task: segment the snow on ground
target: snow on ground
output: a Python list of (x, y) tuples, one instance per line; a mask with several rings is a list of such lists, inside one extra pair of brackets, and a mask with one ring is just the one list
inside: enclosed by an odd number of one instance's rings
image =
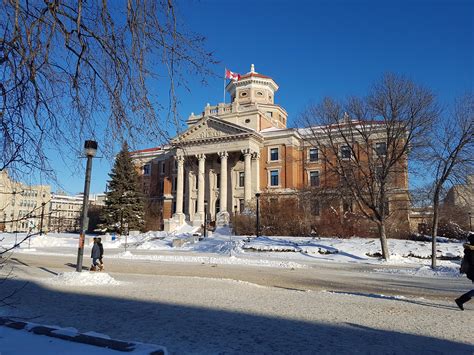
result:
[[(93, 355), (112, 355), (123, 354), (123, 352), (106, 348), (59, 339), (41, 335), (37, 335), (28, 331), (28, 329), (23, 330), (18, 330), (0, 326), (0, 348), (1, 354), (10, 355), (19, 355), (35, 353), (36, 354), (57, 354), (80, 355), (84, 354)], [(147, 355), (151, 352), (163, 348), (150, 344), (138, 343), (134, 350), (127, 352), (127, 354), (136, 355)], [(68, 328), (52, 327), (57, 329), (55, 333), (73, 337), (79, 334), (76, 328)], [(110, 339), (108, 335), (88, 331), (85, 335), (101, 338)], [(31, 329), (39, 324), (30, 323), (28, 328)]]
[(273, 267), (294, 269), (299, 268), (305, 268), (306, 265), (291, 261), (278, 260), (260, 259), (239, 258), (235, 256), (226, 257), (179, 255), (142, 255), (134, 254), (129, 251), (109, 256), (109, 258), (115, 258), (133, 260), (144, 260), (157, 261), (172, 262), (195, 263), (206, 264), (227, 265), (231, 264), (236, 265), (245, 265), (254, 266)]
[[(431, 242), (389, 239), (390, 260), (386, 262), (380, 259), (380, 243), (378, 239), (370, 238), (346, 238), (270, 237), (252, 237), (232, 236), (229, 229), (221, 228), (200, 241), (193, 237), (196, 228), (186, 225), (174, 233), (162, 232), (149, 232), (127, 237), (109, 235), (101, 236), (105, 251), (106, 258), (118, 258), (130, 260), (149, 260), (153, 261), (250, 265), (289, 268), (305, 268), (305, 264), (320, 261), (331, 261), (357, 263), (381, 264), (393, 266), (393, 273), (398, 272), (396, 267), (416, 266), (413, 270), (404, 270), (398, 271), (420, 276), (457, 276), (459, 265), (463, 252), (462, 242), (449, 241), (445, 238), (438, 238), (437, 254), (441, 268), (434, 273), (423, 266), (430, 264)], [(78, 234), (50, 233), (42, 236), (34, 236), (14, 251), (37, 254), (55, 254), (55, 248), (62, 248), (60, 254), (65, 255), (67, 248), (74, 254), (78, 244)], [(23, 238), (25, 234), (5, 234), (0, 234), (0, 249), (10, 247)], [(172, 247), (175, 239), (182, 239), (185, 243), (179, 247)], [(86, 236), (86, 249), (92, 245), (93, 236)]]
[(102, 286), (106, 285), (108, 286), (119, 285), (120, 282), (111, 277), (109, 274), (102, 272), (89, 272), (85, 271), (80, 273), (76, 272), (70, 272), (60, 273), (47, 281), (52, 284), (60, 284), (72, 286)]

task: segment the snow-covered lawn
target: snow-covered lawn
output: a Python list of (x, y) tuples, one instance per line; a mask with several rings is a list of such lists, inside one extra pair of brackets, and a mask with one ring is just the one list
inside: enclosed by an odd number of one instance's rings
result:
[[(389, 239), (390, 260), (386, 262), (380, 259), (380, 242), (376, 239), (352, 237), (347, 239), (333, 238), (283, 237), (249, 237), (233, 236), (225, 228), (200, 241), (192, 237), (193, 229), (184, 227), (179, 233), (149, 232), (127, 237), (102, 236), (106, 257), (133, 260), (147, 260), (154, 261), (248, 265), (287, 268), (302, 268), (314, 262), (323, 261), (391, 265), (393, 270), (381, 269), (381, 272), (395, 272), (409, 273), (420, 276), (458, 276), (459, 261), (463, 253), (462, 243), (448, 240), (444, 238), (438, 238), (438, 254), (440, 269), (434, 272), (427, 267), (430, 263), (431, 247), (430, 242)], [(78, 234), (50, 233), (42, 236), (34, 236), (14, 251), (35, 254), (75, 254), (78, 243)], [(0, 248), (9, 248), (26, 235), (5, 234), (0, 234)], [(86, 247), (86, 257), (94, 236), (87, 236)], [(185, 240), (181, 247), (172, 247), (175, 239)]]

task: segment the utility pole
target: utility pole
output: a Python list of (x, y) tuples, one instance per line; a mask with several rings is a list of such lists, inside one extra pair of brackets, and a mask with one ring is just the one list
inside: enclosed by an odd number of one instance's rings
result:
[(92, 166), (92, 160), (96, 153), (98, 145), (96, 141), (86, 140), (84, 146), (84, 152), (87, 158), (86, 172), (84, 189), (82, 214), (81, 218), (79, 243), (76, 267), (76, 272), (81, 272), (82, 270), (84, 248), (85, 236), (85, 231), (87, 230), (88, 220), (87, 214), (88, 212), (89, 197), (90, 187), (90, 182)]
[(44, 214), (45, 202), (42, 202), (41, 218), (40, 223), (40, 237), (43, 233), (43, 224)]
[(259, 201), (260, 193), (257, 193), (255, 194), (256, 198), (256, 237), (258, 238), (260, 235), (260, 231), (259, 210)]
[(208, 237), (207, 236), (207, 209), (208, 203), (206, 199), (204, 202), (204, 238)]

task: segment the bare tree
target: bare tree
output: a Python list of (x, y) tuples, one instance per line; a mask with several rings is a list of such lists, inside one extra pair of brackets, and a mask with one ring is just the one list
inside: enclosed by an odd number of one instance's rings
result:
[(372, 88), (367, 97), (361, 98), (353, 97), (343, 101), (326, 98), (320, 104), (310, 106), (301, 116), (301, 121), (307, 128), (301, 130), (301, 134), (309, 145), (317, 148), (322, 158), (326, 175), (326, 187), (341, 188), (348, 192), (348, 197), (358, 206), (358, 212), (367, 219), (376, 223), (381, 244), (383, 259), (389, 259), (389, 254), (386, 235), (386, 223), (389, 216), (398, 210), (408, 208), (407, 163), (409, 150), (417, 148), (423, 141), (427, 131), (438, 114), (434, 96), (431, 91), (418, 85), (407, 79), (393, 74), (386, 74)]
[(45, 150), (52, 146), (63, 152), (78, 151), (84, 137), (100, 138), (102, 149), (110, 148), (125, 136), (132, 140), (137, 137), (162, 140), (168, 138), (167, 130), (171, 125), (175, 130), (178, 124), (176, 86), (186, 86), (186, 76), (192, 75), (203, 78), (210, 73), (208, 64), (213, 63), (212, 54), (203, 50), (204, 38), (185, 30), (177, 18), (173, 0), (113, 1), (54, 0), (48, 1), (6, 0), (0, 2), (0, 144), (3, 153), (0, 157), (0, 171), (8, 167), (49, 170)]
[(422, 152), (421, 158), (424, 163), (422, 167), (434, 177), (431, 186), (431, 193), (433, 208), (433, 215), (431, 232), (432, 234), (432, 254), (431, 267), (436, 269), (436, 238), (438, 229), (441, 195), (447, 183), (455, 184), (464, 180), (468, 175), (474, 171), (474, 97), (471, 93), (457, 100), (453, 111), (433, 125), (433, 129), (429, 138), (427, 147)]

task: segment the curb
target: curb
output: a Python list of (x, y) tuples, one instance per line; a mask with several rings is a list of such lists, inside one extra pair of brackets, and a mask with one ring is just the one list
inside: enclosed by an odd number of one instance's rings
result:
[(110, 339), (79, 333), (73, 335), (65, 334), (60, 327), (58, 328), (20, 321), (15, 321), (4, 317), (0, 317), (0, 326), (4, 326), (10, 328), (18, 330), (24, 330), (38, 335), (42, 335), (63, 340), (99, 347), (106, 348), (122, 352), (131, 352), (145, 346), (150, 349), (149, 351), (149, 355), (166, 355), (167, 353), (165, 348), (157, 345), (134, 342), (129, 342), (120, 340)]

